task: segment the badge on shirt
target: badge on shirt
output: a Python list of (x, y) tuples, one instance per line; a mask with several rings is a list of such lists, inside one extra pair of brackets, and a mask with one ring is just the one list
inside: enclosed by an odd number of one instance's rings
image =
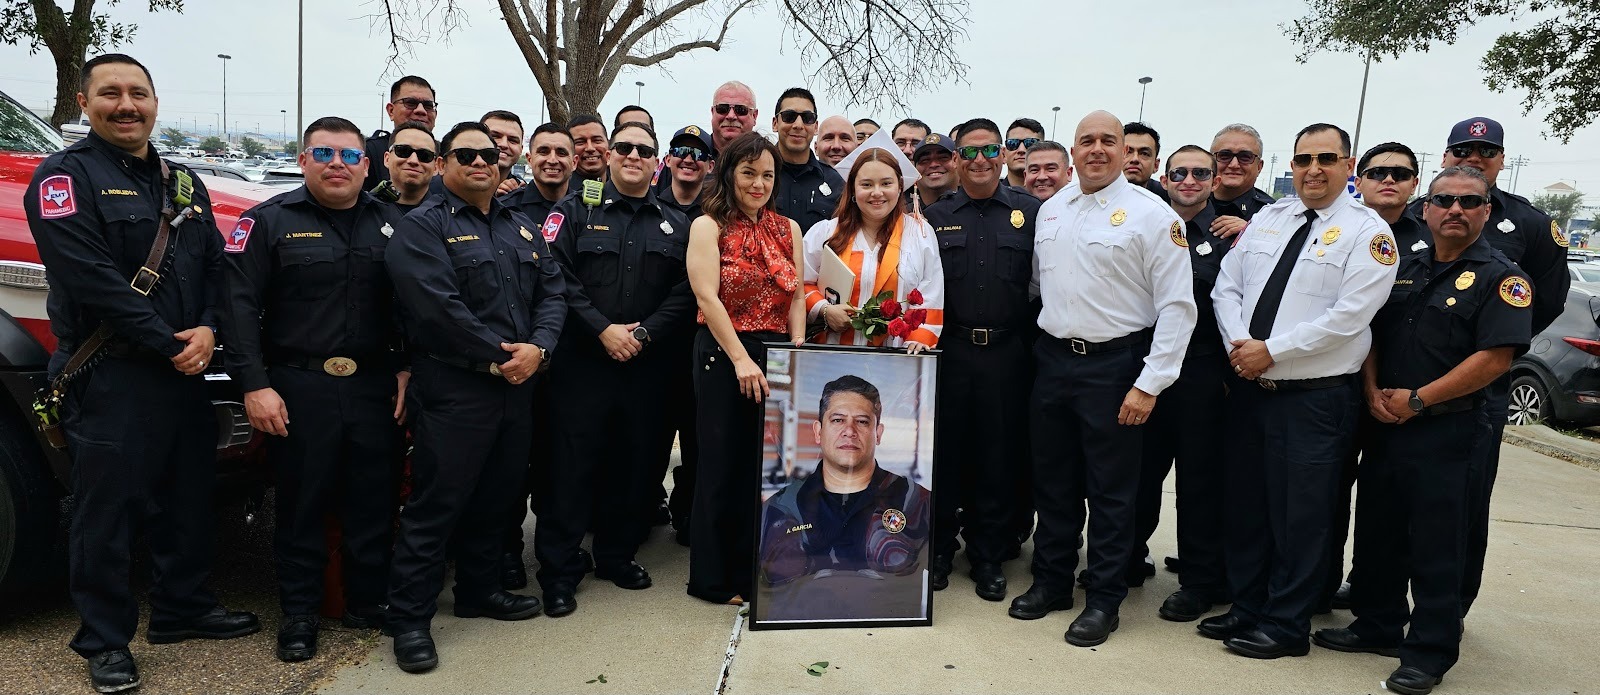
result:
[(229, 234), (223, 250), (228, 253), (240, 253), (244, 252), (248, 238), (253, 228), (254, 222), (253, 218), (243, 217), (238, 219), (235, 227)]
[(1526, 279), (1516, 276), (1512, 276), (1505, 279), (1499, 287), (1499, 294), (1503, 301), (1516, 308), (1525, 308), (1531, 305), (1532, 295), (1531, 286)]
[(1334, 226), (1326, 230), (1321, 237), (1322, 243), (1326, 245), (1330, 245), (1336, 242), (1340, 237), (1342, 231), (1340, 227)]
[(1369, 246), (1370, 253), (1375, 260), (1384, 265), (1394, 265), (1397, 261), (1398, 256), (1393, 239), (1385, 232), (1374, 237)]
[(907, 516), (900, 510), (892, 508), (885, 510), (882, 515), (882, 523), (885, 530), (892, 534), (901, 532), (905, 527), (907, 523)]
[(1194, 249), (1196, 253), (1201, 256), (1205, 256), (1209, 255), (1214, 251), (1209, 241), (1204, 241)]
[(825, 196), (831, 195), (832, 191), (830, 186), (826, 182), (822, 182), (818, 188), (818, 192)]
[(534, 238), (533, 234), (528, 230), (524, 227), (519, 227), (519, 232), (522, 237), (527, 241), (531, 242)]
[(1569, 240), (1562, 232), (1557, 222), (1552, 219), (1551, 226), (1551, 231), (1553, 238), (1558, 245), (1564, 248), (1569, 247)]
[(1179, 221), (1173, 221), (1169, 234), (1171, 240), (1179, 247), (1187, 248), (1189, 244), (1184, 233), (1183, 224)]
[(664, 234), (669, 235), (674, 233), (673, 229), (669, 222), (664, 221), (660, 224), (660, 228)]
[(1127, 214), (1125, 210), (1119, 208), (1113, 212), (1110, 218), (1110, 223), (1114, 226), (1119, 226), (1125, 222), (1127, 217)]
[(1454, 285), (1457, 290), (1465, 290), (1471, 287), (1475, 280), (1475, 273), (1472, 271), (1464, 271), (1456, 280)]
[(56, 219), (70, 216), (77, 213), (72, 180), (70, 176), (63, 174), (49, 177), (42, 182), (39, 188), (40, 204), (40, 216), (44, 219)]
[(1025, 217), (1023, 212), (1019, 210), (1013, 210), (1010, 215), (1010, 222), (1013, 227), (1019, 229), (1025, 224)]
[(1515, 224), (1508, 219), (1503, 219), (1502, 222), (1497, 225), (1497, 229), (1503, 233), (1509, 233), (1515, 230), (1516, 228)]
[(1450, 297), (1446, 299), (1445, 304), (1448, 307), (1452, 307), (1456, 304), (1456, 300), (1454, 297)]
[(1411, 246), (1410, 251), (1415, 252), (1423, 250), (1428, 248), (1428, 245), (1426, 241), (1420, 239)]
[(541, 230), (542, 236), (547, 243), (552, 243), (556, 240), (564, 220), (564, 214), (559, 212), (551, 212), (543, 224)]
[(393, 238), (394, 230), (391, 224), (386, 223), (380, 228), (380, 232), (387, 238)]

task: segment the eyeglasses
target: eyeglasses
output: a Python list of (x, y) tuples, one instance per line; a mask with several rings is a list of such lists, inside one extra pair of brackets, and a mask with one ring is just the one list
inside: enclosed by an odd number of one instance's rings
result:
[(693, 159), (700, 162), (714, 161), (715, 157), (711, 153), (702, 151), (698, 148), (687, 146), (677, 146), (669, 149), (667, 153), (670, 156), (682, 159)]
[[(806, 125), (811, 125), (817, 123), (818, 114), (814, 111), (806, 110), (808, 111), (782, 110), (778, 115), (784, 124), (792, 124), (798, 118)], [(740, 113), (741, 116), (745, 114)]]
[(740, 104), (734, 104), (722, 103), (714, 105), (714, 111), (719, 115), (726, 116), (731, 111), (740, 117), (748, 116), (752, 110), (751, 108)]
[(336, 148), (324, 146), (309, 147), (305, 150), (316, 163), (325, 164), (332, 162), (337, 152), (342, 163), (348, 166), (354, 166), (360, 163), (365, 154), (362, 150), (351, 148)]
[(400, 159), (406, 159), (415, 155), (418, 161), (424, 164), (433, 162), (437, 156), (436, 152), (432, 150), (400, 144), (393, 146), (388, 150)]
[(1414, 179), (1416, 172), (1408, 167), (1394, 166), (1377, 166), (1369, 168), (1362, 172), (1361, 176), (1366, 179), (1377, 182), (1381, 182), (1387, 178), (1391, 178), (1396, 182), (1405, 182)]
[(1198, 168), (1179, 167), (1173, 169), (1168, 172), (1168, 179), (1173, 182), (1181, 182), (1192, 176), (1195, 181), (1202, 182), (1210, 180), (1214, 176), (1214, 171), (1209, 168)]
[(499, 151), (496, 147), (479, 149), (456, 148), (446, 152), (446, 156), (453, 156), (460, 165), (467, 166), (473, 164), (475, 160), (481, 158), (487, 165), (498, 165)]
[(640, 144), (636, 144), (624, 141), (618, 141), (611, 144), (611, 151), (622, 157), (626, 157), (632, 154), (636, 151), (641, 159), (649, 159), (654, 158), (657, 154), (657, 148), (652, 146)]
[(1448, 150), (1451, 155), (1458, 159), (1466, 159), (1471, 157), (1475, 150), (1480, 157), (1486, 159), (1491, 159), (1498, 156), (1503, 152), (1503, 148), (1485, 144), (1481, 144), (1475, 145), (1470, 144), (1451, 147)]
[(438, 104), (436, 101), (408, 97), (395, 100), (391, 103), (402, 106), (408, 111), (413, 111), (420, 106), (427, 112), (435, 112)]
[(1001, 151), (1001, 145), (997, 143), (980, 146), (965, 146), (957, 148), (957, 152), (962, 159), (970, 161), (977, 159), (980, 154), (985, 158), (990, 159), (998, 157)]
[(1221, 150), (1215, 153), (1215, 157), (1219, 163), (1226, 163), (1237, 160), (1241, 166), (1248, 166), (1256, 161), (1260, 157), (1256, 153), (1246, 150), (1236, 152), (1231, 150)]
[(1318, 154), (1302, 153), (1294, 155), (1291, 159), (1292, 166), (1299, 168), (1304, 168), (1309, 167), (1313, 159), (1322, 167), (1330, 167), (1335, 165), (1345, 158), (1343, 154), (1332, 152), (1323, 152)]
[(1463, 210), (1472, 210), (1480, 207), (1489, 201), (1485, 196), (1473, 194), (1459, 196), (1444, 194), (1433, 194), (1427, 199), (1430, 204), (1444, 209), (1448, 209), (1459, 203)]
[(1042, 140), (1039, 138), (1029, 138), (1016, 139), (1016, 138), (1007, 139), (1004, 144), (1006, 149), (1010, 151), (1015, 151), (1021, 148), (1026, 148), (1031, 149)]

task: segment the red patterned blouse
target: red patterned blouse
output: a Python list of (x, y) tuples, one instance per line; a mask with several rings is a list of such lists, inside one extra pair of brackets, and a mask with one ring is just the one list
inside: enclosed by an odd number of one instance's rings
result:
[[(770, 211), (764, 211), (756, 223), (736, 211), (718, 238), (720, 257), (720, 281), (718, 294), (737, 332), (788, 332), (788, 317), (792, 299), (801, 286), (793, 257), (793, 238), (789, 219)], [(704, 313), (700, 312), (697, 320), (702, 326), (706, 323)]]

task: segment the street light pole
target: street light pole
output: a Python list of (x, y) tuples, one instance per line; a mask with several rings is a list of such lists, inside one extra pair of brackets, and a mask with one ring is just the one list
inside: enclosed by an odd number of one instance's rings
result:
[[(297, 115), (296, 138), (301, 133), (304, 125), (303, 112), (303, 64), (304, 42), (304, 0), (299, 0), (298, 4), (297, 49)], [(304, 143), (297, 143), (303, 148)]]
[(286, 113), (286, 109), (280, 109), (280, 113), (282, 117), (283, 124), (282, 125), (281, 135), (284, 142), (287, 143), (287, 136)]
[(1352, 154), (1360, 153), (1359, 143), (1364, 115), (1364, 106), (1367, 93), (1368, 81), (1372, 59), (1370, 52), (1366, 59), (1361, 90), (1360, 99), (1358, 105), (1358, 115), (1353, 137), (1352, 148)]
[(223, 88), (222, 111), (221, 117), (224, 134), (224, 142), (230, 142), (226, 127), (227, 123), (226, 114), (226, 99), (227, 95), (226, 72), (227, 63), (233, 56), (225, 54), (218, 54), (217, 57), (222, 60), (222, 69), (223, 77), (222, 84)]
[(1141, 97), (1138, 120), (1142, 123), (1143, 121), (1143, 114), (1145, 101), (1145, 97), (1149, 83), (1153, 81), (1152, 77), (1147, 76), (1139, 78), (1138, 82), (1142, 85), (1141, 90)]
[(1052, 118), (1051, 137), (1053, 141), (1056, 137), (1056, 133), (1059, 115), (1060, 105), (1052, 107), (1053, 114)]
[(636, 81), (636, 99), (635, 103), (642, 105), (642, 88), (645, 84), (641, 81)]

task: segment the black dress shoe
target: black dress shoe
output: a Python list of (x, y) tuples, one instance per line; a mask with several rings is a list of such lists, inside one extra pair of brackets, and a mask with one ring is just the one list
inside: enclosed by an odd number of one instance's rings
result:
[(314, 657), (317, 649), (317, 634), (320, 623), (318, 616), (312, 615), (288, 615), (283, 618), (277, 636), (276, 656), (279, 660), (285, 662), (305, 661)]
[(1415, 667), (1407, 666), (1401, 666), (1394, 671), (1384, 683), (1388, 690), (1406, 695), (1428, 695), (1431, 691), (1433, 686), (1437, 685), (1442, 681), (1441, 677), (1432, 676)]
[(949, 577), (953, 569), (953, 559), (947, 556), (935, 556), (930, 564), (930, 588), (935, 591), (942, 591), (948, 587)]
[(1243, 618), (1231, 612), (1201, 620), (1197, 627), (1198, 632), (1203, 636), (1218, 640), (1226, 640), (1255, 628), (1254, 623), (1248, 622)]
[(1061, 591), (1053, 590), (1036, 583), (1023, 594), (1013, 600), (1008, 611), (1009, 616), (1017, 619), (1030, 620), (1043, 618), (1054, 611), (1071, 609), (1075, 604), (1071, 590)]
[(1349, 610), (1351, 607), (1351, 584), (1347, 581), (1341, 584), (1334, 594), (1331, 600), (1331, 608), (1341, 610)]
[(1007, 591), (1007, 583), (1001, 567), (998, 563), (978, 563), (973, 565), (969, 574), (976, 584), (975, 592), (979, 597), (989, 601), (1000, 601), (1005, 598)]
[(190, 639), (231, 639), (255, 633), (261, 628), (257, 615), (249, 612), (227, 610), (217, 605), (209, 613), (184, 621), (158, 624), (152, 621), (147, 632), (147, 640), (153, 644), (177, 643)]
[(636, 562), (629, 562), (628, 564), (612, 568), (596, 568), (595, 577), (599, 579), (612, 581), (617, 587), (629, 590), (639, 590), (646, 589), (652, 586), (652, 581), (648, 571)]
[(1318, 646), (1337, 651), (1355, 653), (1371, 653), (1389, 657), (1399, 657), (1399, 645), (1378, 643), (1365, 640), (1349, 628), (1329, 628), (1316, 630), (1311, 637)]
[(1177, 573), (1181, 572), (1182, 563), (1179, 557), (1175, 556), (1166, 556), (1164, 559), (1164, 565), (1166, 570), (1170, 572)]
[(386, 606), (347, 606), (341, 618), (341, 622), (345, 627), (353, 629), (382, 629), (384, 617), (386, 610)]
[(519, 590), (525, 588), (528, 582), (526, 569), (523, 563), (521, 555), (516, 553), (504, 553), (500, 561), (501, 575), (501, 588), (506, 591)]
[(537, 597), (519, 595), (501, 591), (477, 601), (465, 602), (458, 599), (454, 609), (454, 615), (463, 618), (489, 617), (496, 620), (513, 621), (528, 619), (539, 613), (542, 606), (541, 602)]
[(547, 616), (558, 617), (570, 614), (576, 610), (577, 606), (574, 588), (566, 583), (556, 583), (544, 592), (544, 610)]
[(1257, 659), (1274, 659), (1287, 656), (1304, 656), (1309, 653), (1309, 645), (1287, 645), (1273, 639), (1258, 628), (1254, 628), (1224, 641), (1224, 646), (1240, 655)]
[(98, 693), (115, 693), (129, 690), (139, 687), (140, 681), (135, 661), (127, 649), (103, 652), (87, 659), (92, 685)]
[(1181, 589), (1168, 597), (1157, 612), (1163, 619), (1179, 622), (1195, 621), (1214, 608), (1214, 603), (1205, 595), (1200, 592), (1186, 589)]
[(436, 649), (429, 630), (423, 629), (396, 635), (393, 639), (393, 650), (397, 664), (400, 669), (408, 673), (419, 673), (429, 671), (437, 666), (438, 660)]
[(1065, 634), (1065, 641), (1079, 647), (1092, 647), (1102, 644), (1109, 638), (1109, 634), (1119, 627), (1119, 617), (1096, 608), (1086, 608), (1070, 625)]

